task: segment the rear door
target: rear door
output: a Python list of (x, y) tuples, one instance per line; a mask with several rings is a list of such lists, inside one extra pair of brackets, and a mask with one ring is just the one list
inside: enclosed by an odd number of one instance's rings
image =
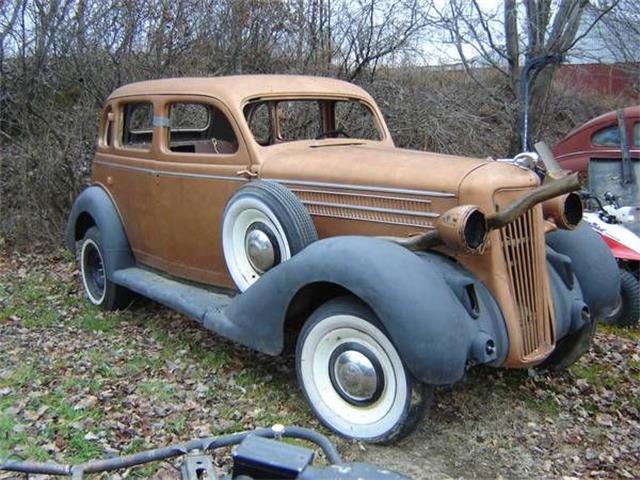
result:
[(154, 142), (157, 132), (153, 125), (155, 102), (152, 97), (137, 96), (114, 100), (107, 111), (106, 124), (104, 128), (104, 138), (100, 139), (98, 152), (93, 163), (93, 178), (110, 193), (122, 218), (130, 245), (137, 261), (164, 270), (163, 255), (164, 248), (162, 236), (158, 234), (157, 216), (154, 202), (157, 149)]

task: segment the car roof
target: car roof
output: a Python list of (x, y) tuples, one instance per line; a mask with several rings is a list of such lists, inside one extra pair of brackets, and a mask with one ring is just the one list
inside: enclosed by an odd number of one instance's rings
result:
[[(596, 117), (574, 128), (566, 135), (563, 138), (559, 143), (563, 142), (569, 138), (591, 127), (598, 126), (604, 126), (613, 123), (617, 123), (617, 110), (614, 110)], [(636, 118), (640, 117), (640, 105), (637, 105), (624, 108), (624, 115), (625, 119), (630, 118)]]
[(199, 95), (212, 96), (224, 101), (238, 105), (247, 99), (265, 96), (297, 95), (335, 95), (358, 98), (362, 98), (372, 101), (371, 97), (361, 88), (353, 84), (332, 78), (314, 76), (292, 75), (237, 75), (233, 76), (173, 78), (145, 81), (128, 84), (117, 89), (108, 97), (107, 101), (121, 97), (143, 95)]

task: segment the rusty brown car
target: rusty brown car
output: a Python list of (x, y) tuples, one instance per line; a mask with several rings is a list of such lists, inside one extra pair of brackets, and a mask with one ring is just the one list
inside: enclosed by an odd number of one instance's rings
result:
[(597, 318), (616, 306), (619, 287), (615, 262), (598, 236), (582, 223), (576, 177), (557, 175), (543, 179), (520, 163), (396, 149), (378, 106), (364, 90), (351, 84), (328, 78), (277, 75), (171, 79), (134, 83), (115, 90), (106, 101), (101, 117), (91, 185), (78, 196), (70, 214), (65, 244), (77, 253), (83, 287), (89, 302), (106, 309), (126, 308), (135, 293), (156, 300), (200, 322), (205, 328), (266, 354), (279, 355), (293, 338), (299, 384), (312, 410), (327, 427), (342, 435), (372, 442), (393, 441), (410, 432), (428, 408), (434, 387), (460, 381), (468, 367), (480, 364), (521, 369), (542, 364), (559, 369), (575, 361), (589, 346)]

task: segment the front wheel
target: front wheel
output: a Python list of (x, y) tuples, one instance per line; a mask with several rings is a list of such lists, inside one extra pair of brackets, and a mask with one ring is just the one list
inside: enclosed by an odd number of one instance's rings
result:
[(329, 301), (316, 310), (305, 324), (298, 338), (296, 352), (296, 367), (299, 384), (313, 412), (326, 427), (345, 437), (376, 443), (385, 443), (397, 440), (411, 432), (429, 407), (432, 397), (432, 388), (416, 380), (406, 368), (399, 354), (371, 309), (350, 296)]
[(606, 318), (604, 320), (605, 323), (629, 326), (637, 325), (640, 318), (640, 283), (632, 273), (626, 270), (620, 269), (620, 278), (621, 282), (620, 289), (620, 294), (621, 300), (617, 309)]

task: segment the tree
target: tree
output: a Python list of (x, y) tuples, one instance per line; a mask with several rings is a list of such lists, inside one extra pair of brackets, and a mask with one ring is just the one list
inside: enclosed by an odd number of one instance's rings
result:
[[(496, 103), (509, 118), (512, 126), (509, 154), (516, 154), (522, 144), (522, 93), (519, 88), (523, 65), (529, 59), (537, 57), (563, 57), (574, 48), (576, 44), (618, 4), (619, 0), (615, 0), (598, 6), (591, 6), (588, 0), (504, 0), (499, 7), (492, 9), (483, 8), (477, 0), (451, 0), (447, 6), (437, 9), (438, 14), (433, 19), (433, 24), (440, 28), (446, 42), (454, 46), (464, 69), (478, 87), (485, 92), (488, 101)], [(543, 118), (551, 87), (553, 73), (558, 65), (551, 64), (541, 69), (538, 74), (532, 76), (529, 86), (529, 117), (533, 132), (538, 131)], [(585, 24), (583, 14), (590, 7), (595, 13)], [(507, 88), (496, 87), (496, 76), (485, 74), (488, 68), (497, 74), (498, 84)]]

